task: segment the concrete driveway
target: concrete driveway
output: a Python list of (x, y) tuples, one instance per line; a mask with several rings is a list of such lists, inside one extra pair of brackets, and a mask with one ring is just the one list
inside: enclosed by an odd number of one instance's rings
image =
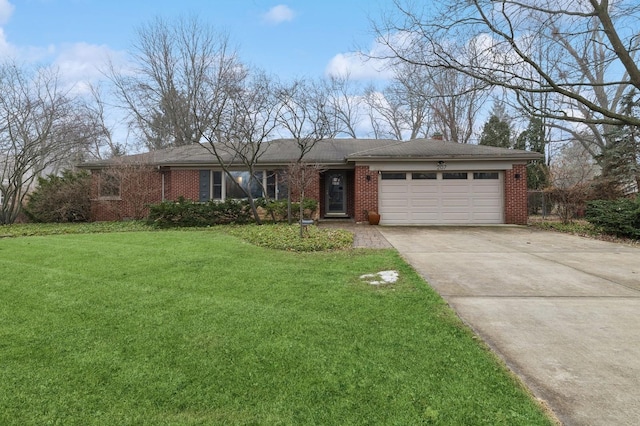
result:
[(430, 227), (426, 228), (380, 227), (381, 233), (401, 254), (487, 343), (529, 387), (537, 397), (545, 401), (565, 425), (635, 425), (640, 423), (640, 248), (521, 227)]

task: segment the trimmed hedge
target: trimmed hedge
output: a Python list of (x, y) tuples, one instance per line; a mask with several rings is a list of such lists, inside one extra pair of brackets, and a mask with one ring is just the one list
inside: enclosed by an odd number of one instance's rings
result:
[(622, 198), (615, 200), (600, 200), (592, 201), (587, 204), (585, 219), (606, 233), (621, 237), (626, 237), (636, 239), (640, 239), (640, 196), (634, 199), (626, 198)]
[[(287, 200), (266, 200), (263, 198), (256, 200), (256, 205), (263, 208), (270, 217), (274, 217), (276, 222), (285, 221), (288, 219), (287, 214)], [(305, 199), (303, 202), (304, 216), (308, 218), (315, 212), (318, 206), (318, 202), (313, 199)], [(294, 221), (298, 221), (299, 217), (299, 202), (292, 202), (291, 205), (292, 217)]]
[(246, 223), (250, 221), (252, 217), (249, 203), (244, 200), (227, 200), (223, 202), (215, 201), (210, 201), (206, 203), (195, 202), (181, 198), (176, 202), (170, 201), (166, 201), (158, 204), (154, 204), (149, 207), (149, 214), (147, 218), (147, 224), (154, 226), (163, 228), (174, 227), (199, 227), (233, 223), (238, 224)]

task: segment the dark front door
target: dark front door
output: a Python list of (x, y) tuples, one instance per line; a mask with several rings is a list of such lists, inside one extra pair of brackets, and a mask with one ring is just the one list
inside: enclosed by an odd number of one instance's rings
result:
[(331, 171), (326, 173), (325, 174), (325, 190), (326, 194), (325, 196), (326, 216), (345, 216), (347, 212), (346, 193), (347, 195), (346, 186), (346, 173), (343, 171)]

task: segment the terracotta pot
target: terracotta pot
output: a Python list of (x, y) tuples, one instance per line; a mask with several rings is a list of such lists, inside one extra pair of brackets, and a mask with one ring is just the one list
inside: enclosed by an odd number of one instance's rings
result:
[(380, 214), (379, 214), (376, 212), (368, 212), (368, 220), (370, 225), (378, 225), (380, 221)]

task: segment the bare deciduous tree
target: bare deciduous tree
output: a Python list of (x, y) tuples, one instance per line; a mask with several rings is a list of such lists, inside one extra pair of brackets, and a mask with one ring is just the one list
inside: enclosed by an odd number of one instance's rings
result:
[(157, 201), (161, 196), (159, 187), (160, 179), (157, 169), (146, 161), (123, 161), (116, 158), (110, 167), (101, 171), (99, 178), (99, 185), (107, 184), (112, 186), (114, 193), (118, 193), (117, 199), (103, 201), (110, 214), (119, 220), (128, 219), (140, 220), (146, 217), (149, 211), (149, 205)]
[(234, 74), (243, 72), (235, 53), (230, 49), (228, 37), (195, 18), (178, 20), (171, 22), (158, 18), (139, 28), (132, 55), (133, 69), (117, 70), (114, 65), (110, 65), (107, 75), (116, 88), (116, 94), (129, 113), (131, 124), (143, 139), (148, 149), (154, 149), (200, 142), (203, 131), (207, 131), (218, 118), (220, 99), (224, 98), (225, 86)]
[(127, 150), (126, 141), (118, 142), (114, 140), (114, 129), (117, 123), (109, 121), (108, 113), (109, 107), (104, 99), (103, 91), (99, 86), (91, 85), (89, 87), (90, 96), (82, 101), (78, 109), (78, 122), (83, 124), (83, 127), (87, 128), (92, 137), (88, 138), (89, 142), (86, 148), (86, 154), (88, 158), (98, 160), (120, 156), (125, 154)]
[[(288, 222), (292, 223), (291, 206), (291, 191), (295, 186), (300, 196), (300, 220), (303, 218), (303, 205), (305, 190), (313, 173), (318, 173), (318, 169), (310, 169), (304, 162), (304, 158), (318, 142), (333, 134), (333, 127), (327, 111), (328, 97), (325, 88), (318, 84), (310, 83), (303, 80), (298, 80), (283, 86), (278, 91), (278, 96), (280, 107), (277, 119), (280, 126), (295, 140), (298, 150), (298, 155), (295, 165), (289, 166), (288, 177)], [(303, 236), (301, 223), (300, 236)]]
[(40, 175), (53, 165), (68, 157), (70, 152), (75, 152), (77, 146), (85, 141), (79, 141), (73, 118), (73, 104), (60, 87), (57, 71), (47, 68), (30, 69), (10, 62), (0, 63), (0, 189), (2, 201), (0, 205), (0, 223), (5, 224), (13, 223), (20, 213), (24, 199), (29, 189)]
[(348, 75), (344, 76), (331, 76), (325, 84), (327, 93), (327, 117), (329, 118), (331, 126), (331, 133), (328, 137), (334, 137), (340, 135), (345, 135), (351, 138), (358, 139), (358, 127), (363, 119), (363, 109), (362, 94), (357, 92), (358, 88)]
[(490, 93), (483, 84), (478, 84), (475, 80), (464, 74), (453, 70), (435, 69), (426, 68), (429, 77), (428, 82), (428, 87), (430, 91), (429, 100), (429, 106), (433, 116), (434, 128), (443, 135), (443, 139), (459, 143), (469, 143), (474, 133), (474, 128), (478, 115)]
[[(559, 3), (548, 0), (521, 1), (517, 0), (472, 0), (463, 2), (451, 0), (436, 8), (420, 8), (418, 3), (395, 0), (395, 14), (389, 14), (375, 29), (383, 42), (390, 50), (389, 58), (427, 67), (456, 70), (486, 84), (512, 90), (530, 115), (583, 123), (609, 125), (640, 125), (640, 119), (620, 112), (613, 102), (601, 99), (605, 93), (628, 91), (631, 87), (640, 88), (640, 70), (637, 59), (640, 39), (627, 23), (636, 24), (640, 15), (640, 5), (635, 1), (623, 0), (610, 4), (608, 0), (587, 0)], [(550, 93), (554, 95), (554, 101), (543, 104), (531, 103), (528, 94)], [(581, 113), (571, 110), (571, 106), (583, 109)], [(542, 49), (550, 54), (539, 55)]]
[[(258, 176), (256, 166), (267, 148), (267, 143), (272, 137), (277, 124), (280, 105), (278, 101), (272, 79), (263, 73), (257, 73), (251, 77), (245, 76), (234, 80), (226, 79), (218, 84), (225, 86), (223, 95), (219, 96), (210, 126), (201, 130), (203, 140), (201, 143), (216, 159), (230, 180), (236, 180), (231, 171), (240, 164), (248, 171), (248, 185), (238, 185), (248, 200), (256, 223), (261, 224), (261, 219), (258, 213), (251, 187), (259, 187), (262, 194), (266, 194), (262, 179)], [(208, 104), (206, 99), (202, 99), (203, 103)]]

